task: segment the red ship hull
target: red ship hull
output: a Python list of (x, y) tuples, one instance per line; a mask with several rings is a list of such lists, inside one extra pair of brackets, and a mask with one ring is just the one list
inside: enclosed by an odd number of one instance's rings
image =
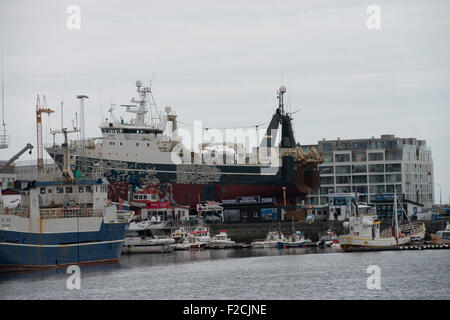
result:
[[(171, 184), (171, 191), (173, 198), (178, 205), (188, 205), (194, 208), (200, 201), (209, 200), (219, 201), (229, 199), (234, 199), (240, 196), (249, 196), (274, 197), (279, 205), (284, 203), (283, 187), (279, 186), (261, 185), (227, 184), (217, 184), (213, 185), (201, 184)], [(129, 185), (125, 183), (111, 182), (111, 187), (109, 197), (117, 202), (119, 197), (123, 199), (128, 199)], [(297, 196), (304, 200), (306, 193), (300, 193), (295, 185), (291, 185), (286, 187), (285, 193), (286, 203), (295, 204)]]

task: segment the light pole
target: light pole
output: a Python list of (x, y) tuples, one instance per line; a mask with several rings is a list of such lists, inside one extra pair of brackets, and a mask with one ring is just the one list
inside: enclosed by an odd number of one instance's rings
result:
[(440, 190), (440, 204), (442, 207), (442, 195), (441, 188), (440, 184), (436, 183), (433, 183), (438, 186)]

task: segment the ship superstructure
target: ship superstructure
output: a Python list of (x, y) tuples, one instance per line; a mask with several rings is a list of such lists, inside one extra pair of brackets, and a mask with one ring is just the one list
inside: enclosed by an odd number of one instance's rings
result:
[[(128, 184), (145, 183), (156, 178), (161, 184), (170, 184), (171, 195), (177, 203), (189, 205), (193, 207), (202, 200), (219, 200), (254, 195), (276, 197), (282, 204), (283, 198), (289, 202), (295, 203), (296, 198), (303, 199), (307, 193), (318, 188), (318, 176), (317, 165), (323, 161), (316, 149), (310, 149), (307, 154), (296, 144), (291, 125), (291, 115), (284, 110), (283, 96), (287, 89), (282, 86), (278, 92), (278, 105), (260, 146), (255, 148), (249, 153), (245, 153), (242, 144), (226, 142), (217, 144), (229, 147), (235, 150), (235, 155), (225, 151), (214, 150), (207, 152), (204, 147), (209, 143), (199, 145), (199, 153), (188, 149), (181, 143), (177, 133), (177, 115), (167, 106), (164, 114), (158, 111), (152, 97), (151, 88), (143, 86), (141, 81), (136, 82), (138, 98), (133, 98), (130, 105), (123, 105), (127, 112), (135, 114), (135, 118), (128, 122), (123, 119), (117, 120), (111, 112), (111, 117), (100, 125), (102, 137), (87, 139), (87, 141), (72, 141), (70, 145), (72, 160), (71, 164), (74, 170), (78, 169), (87, 174), (100, 168), (111, 184), (114, 198), (128, 198)], [(63, 147), (55, 145), (45, 149), (62, 166)], [(275, 146), (276, 137), (280, 124), (282, 128), (280, 146)], [(172, 128), (166, 128), (169, 122)]]

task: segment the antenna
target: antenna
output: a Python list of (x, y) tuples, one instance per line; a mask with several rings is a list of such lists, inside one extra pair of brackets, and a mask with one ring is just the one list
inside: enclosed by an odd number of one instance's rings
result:
[(0, 135), (0, 149), (8, 148), (10, 141), (10, 136), (6, 134), (6, 126), (4, 114), (4, 75), (3, 54), (3, 48), (1, 51), (1, 70), (2, 68), (1, 74), (2, 82), (1, 86), (2, 100), (2, 117), (3, 131), (3, 135)]
[(63, 121), (63, 105), (64, 101), (62, 99), (61, 104), (61, 129), (64, 128)]
[(2, 79), (2, 88), (1, 86), (2, 94), (2, 123), (4, 130), (4, 134), (6, 131), (6, 125), (4, 119), (4, 67), (3, 54), (3, 50), (2, 48), (1, 55), (1, 61), (2, 75), (1, 73)]

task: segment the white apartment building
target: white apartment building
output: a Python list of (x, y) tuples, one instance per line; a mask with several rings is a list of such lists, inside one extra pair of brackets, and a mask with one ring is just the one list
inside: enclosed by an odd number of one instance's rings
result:
[[(381, 138), (341, 140), (321, 140), (315, 146), (326, 160), (319, 166), (320, 178), (320, 191), (309, 194), (305, 201), (305, 205), (323, 205), (328, 203), (328, 193), (347, 193), (354, 192), (359, 194), (358, 201), (371, 203), (377, 195), (393, 193), (395, 189), (404, 194), (406, 199), (423, 204), (425, 208), (431, 208), (434, 204), (434, 187), (433, 164), (431, 150), (426, 144), (426, 140), (419, 140), (415, 138), (399, 138), (392, 135), (381, 135)], [(308, 146), (301, 146), (307, 151)]]

